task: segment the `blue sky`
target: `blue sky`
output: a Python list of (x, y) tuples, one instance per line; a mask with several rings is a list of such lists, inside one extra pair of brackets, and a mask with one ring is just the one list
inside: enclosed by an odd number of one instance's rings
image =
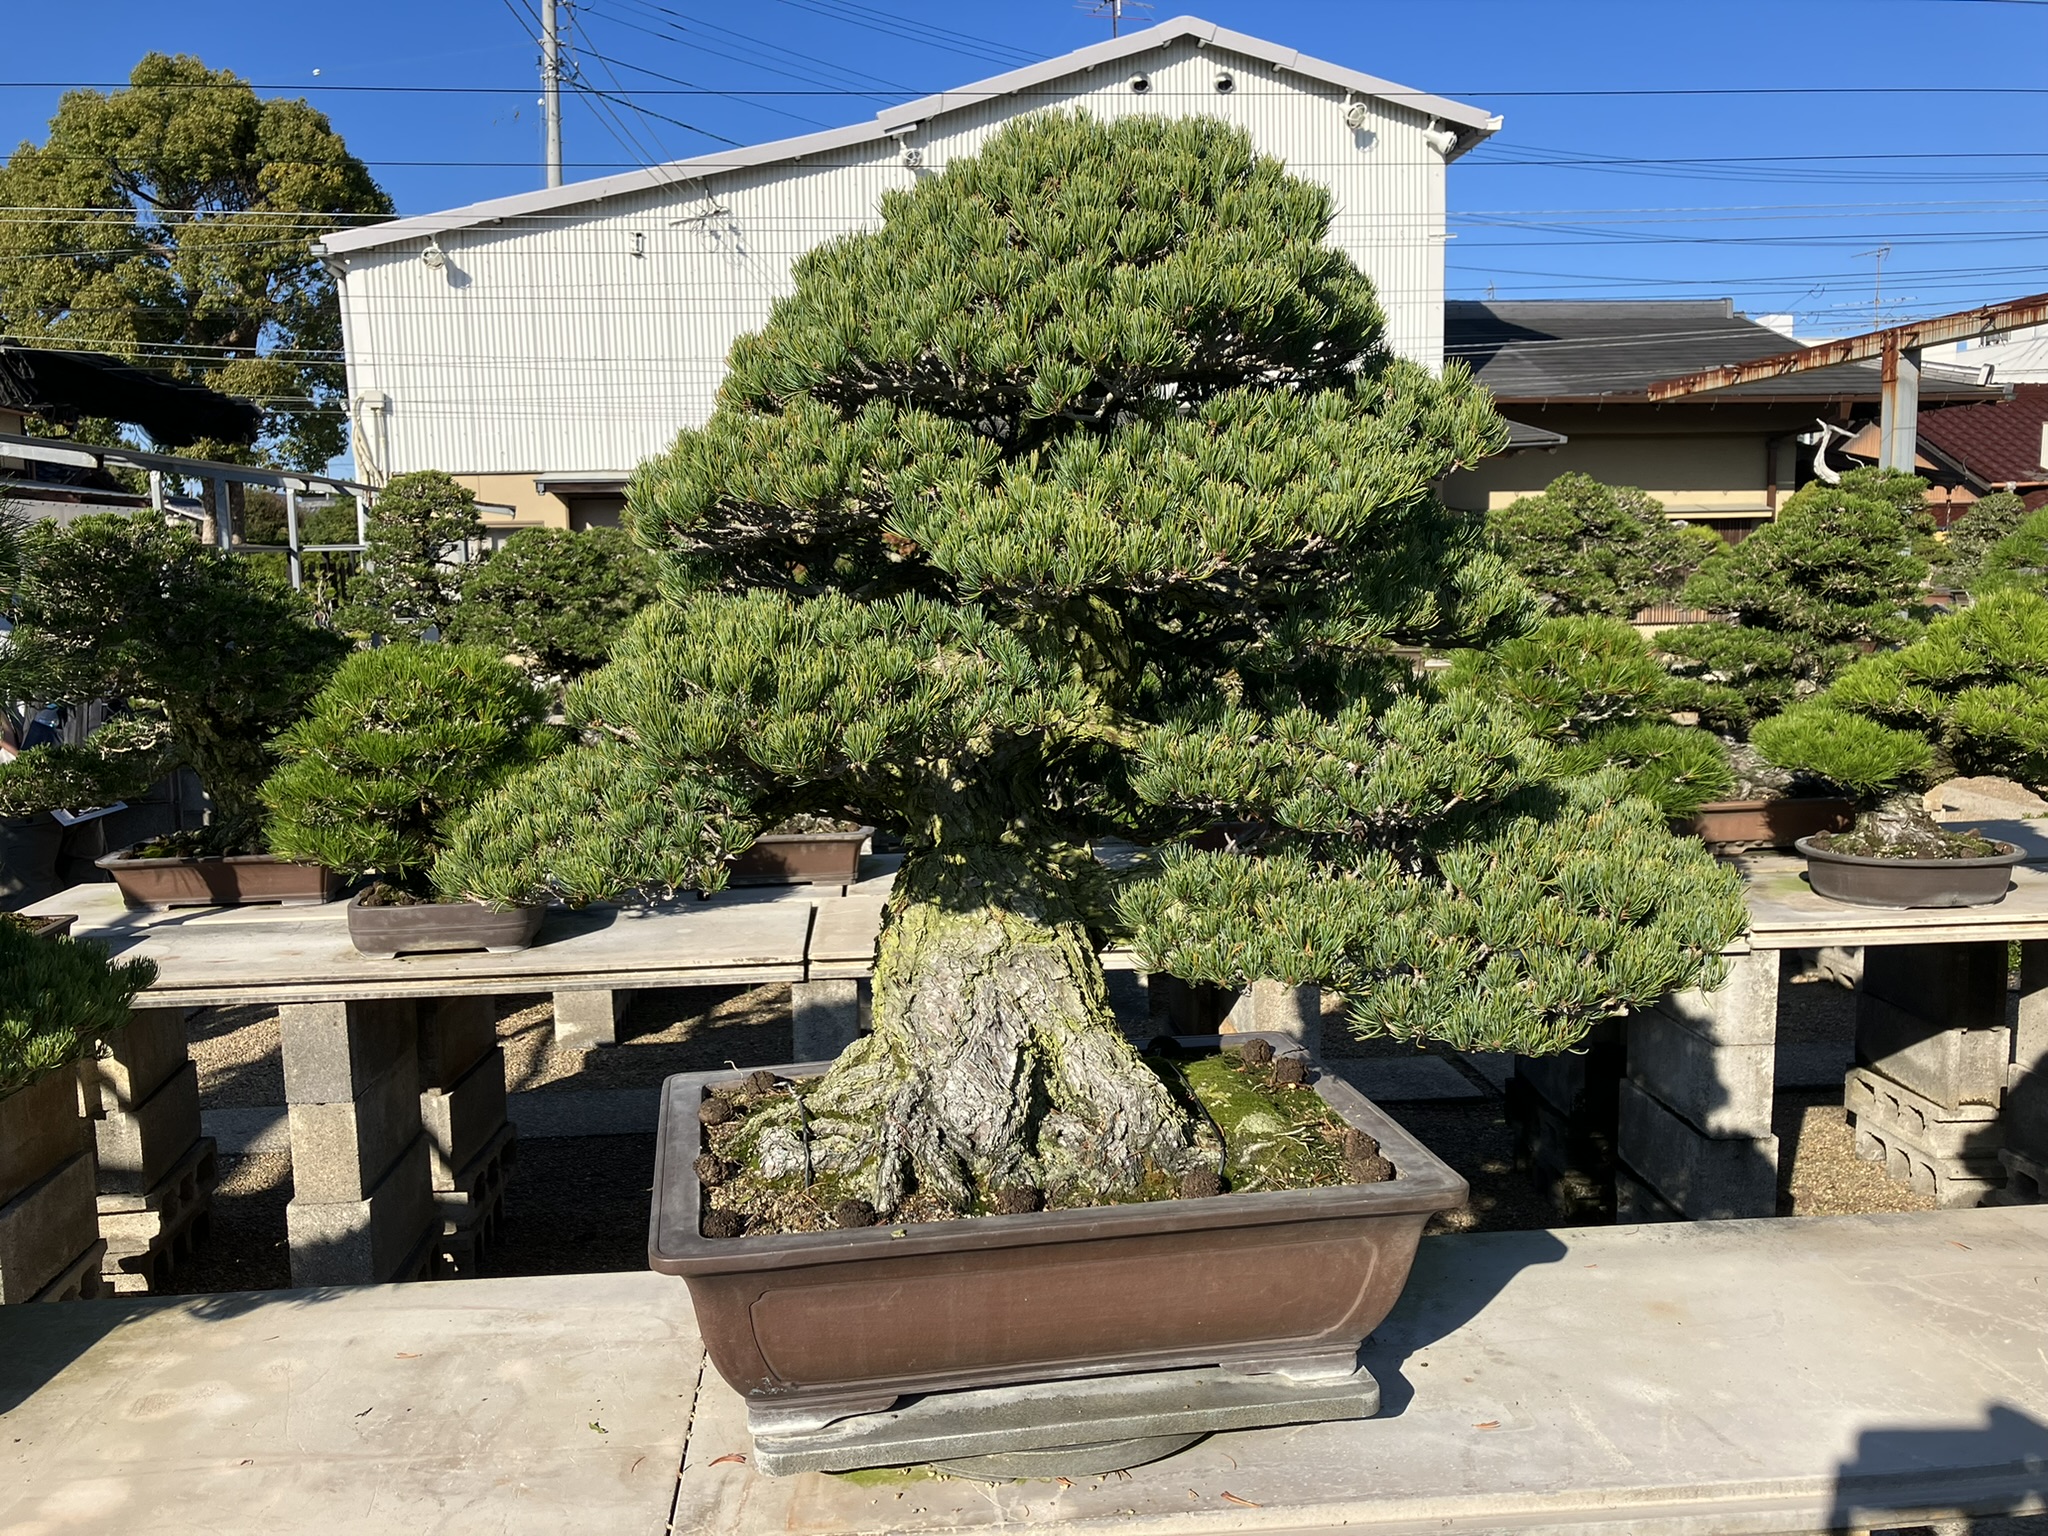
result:
[[(1505, 131), (1451, 171), (1453, 296), (1731, 296), (1748, 312), (1794, 311), (1808, 334), (1863, 329), (1873, 313), (1873, 250), (1884, 245), (1884, 318), (1939, 312), (2048, 288), (2048, 0), (1714, 0), (1688, 5), (1566, 0), (1201, 0), (1192, 13), (1374, 74), (1503, 112)], [(147, 48), (195, 53), (278, 94), (304, 94), (325, 110), (406, 213), (539, 185), (532, 0), (355, 0), (346, 7), (230, 0), (82, 0), (11, 7), (9, 56), (0, 76), (0, 143), (38, 136), (65, 83), (114, 83)], [(885, 103), (964, 82), (1107, 36), (1108, 22), (1069, 0), (745, 0), (590, 0), (576, 8), (574, 43), (588, 94), (572, 94), (565, 130), (572, 178), (864, 118)], [(1175, 0), (1159, 0), (1151, 16), (1179, 14)]]

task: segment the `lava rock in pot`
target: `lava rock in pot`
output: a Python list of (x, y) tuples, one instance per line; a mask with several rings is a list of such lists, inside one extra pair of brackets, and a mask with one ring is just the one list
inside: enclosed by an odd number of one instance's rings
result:
[(1306, 1061), (1299, 1057), (1289, 1056), (1274, 1062), (1273, 1075), (1275, 1083), (1285, 1086), (1301, 1086), (1307, 1084), (1309, 1075)]
[(869, 1227), (876, 1223), (877, 1213), (872, 1205), (863, 1199), (849, 1198), (838, 1203), (832, 1210), (832, 1219), (836, 1228), (847, 1229)]
[(702, 1224), (703, 1236), (715, 1239), (728, 1239), (744, 1235), (745, 1225), (744, 1217), (737, 1212), (713, 1209), (705, 1214)]
[(1015, 1186), (995, 1190), (992, 1194), (992, 1203), (996, 1212), (1002, 1214), (1032, 1214), (1043, 1207), (1043, 1197), (1040, 1191), (1029, 1186)]
[(1213, 1169), (1197, 1169), (1184, 1174), (1180, 1183), (1180, 1198), (1195, 1199), (1217, 1196), (1224, 1192), (1220, 1175)]
[(732, 1164), (712, 1153), (707, 1153), (694, 1160), (694, 1170), (701, 1184), (707, 1188), (713, 1188), (728, 1182), (736, 1171)]
[(1254, 1039), (1241, 1046), (1238, 1053), (1246, 1065), (1261, 1066), (1271, 1063), (1275, 1056), (1274, 1048), (1268, 1041), (1261, 1039)]
[(754, 1094), (763, 1095), (774, 1092), (779, 1084), (775, 1075), (765, 1070), (756, 1070), (746, 1080), (746, 1090)]
[(740, 1118), (740, 1111), (728, 1101), (717, 1097), (707, 1097), (699, 1108), (699, 1122), (709, 1127), (726, 1124)]
[(1355, 1183), (1369, 1183), (1386, 1181), (1394, 1177), (1393, 1167), (1381, 1154), (1377, 1140), (1353, 1127), (1346, 1131), (1343, 1140), (1343, 1149), (1348, 1177)]

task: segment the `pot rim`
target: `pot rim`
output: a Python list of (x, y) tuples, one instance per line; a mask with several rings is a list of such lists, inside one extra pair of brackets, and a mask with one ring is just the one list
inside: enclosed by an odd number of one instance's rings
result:
[(1803, 837), (1795, 841), (1795, 848), (1809, 860), (1859, 867), (1907, 871), (1926, 870), (1973, 870), (2015, 866), (2027, 860), (2025, 850), (2015, 844), (1999, 839), (1989, 839), (2007, 850), (2004, 854), (1969, 858), (1892, 858), (1845, 854), (1814, 846), (1813, 837)]
[(767, 843), (787, 844), (801, 842), (834, 842), (864, 841), (875, 834), (876, 830), (873, 826), (864, 826), (856, 830), (827, 832), (760, 833), (748, 847), (752, 848)]
[[(718, 1070), (673, 1075), (664, 1081), (648, 1247), (649, 1266), (657, 1272), (690, 1278), (963, 1251), (1059, 1245), (1156, 1233), (1273, 1225), (1317, 1219), (1435, 1212), (1456, 1207), (1468, 1197), (1467, 1181), (1355, 1089), (1319, 1065), (1314, 1086), (1330, 1109), (1377, 1140), (1398, 1174), (1392, 1181), (1079, 1208), (811, 1233), (770, 1234), (724, 1239), (705, 1238), (700, 1229), (703, 1194), (694, 1166), (699, 1140), (698, 1109), (712, 1085), (745, 1080), (751, 1071)], [(830, 1061), (769, 1068), (782, 1078), (823, 1076)]]
[(397, 905), (369, 907), (364, 901), (376, 882), (359, 889), (348, 899), (347, 907), (367, 912), (436, 911), (451, 908), (469, 908), (496, 914), (549, 910), (546, 903), (520, 903), (498, 909), (468, 897), (455, 901), (416, 902)]
[(134, 844), (126, 848), (105, 854), (94, 860), (95, 867), (108, 869), (121, 868), (137, 868), (141, 869), (208, 864), (266, 864), (284, 867), (319, 870), (332, 874), (336, 873), (323, 865), (285, 859), (277, 855), (268, 853), (222, 855), (134, 856), (130, 850), (143, 844)]
[(1816, 805), (1839, 805), (1853, 808), (1854, 802), (1846, 797), (1833, 795), (1788, 795), (1757, 799), (1712, 801), (1702, 804), (1695, 809), (1694, 815), (1716, 812), (1752, 812), (1783, 804)]

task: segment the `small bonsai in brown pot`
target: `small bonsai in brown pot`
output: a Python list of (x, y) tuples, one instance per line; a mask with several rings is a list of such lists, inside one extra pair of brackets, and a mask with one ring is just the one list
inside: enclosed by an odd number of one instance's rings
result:
[(446, 824), (507, 776), (541, 761), (563, 745), (562, 732), (545, 724), (549, 697), (518, 670), (483, 647), (395, 644), (351, 656), (313, 703), (307, 717), (277, 738), (283, 764), (263, 788), (271, 848), (375, 883), (352, 899), (348, 911), (351, 939), (362, 952), (386, 958), (406, 952), (526, 948), (539, 929), (540, 907), (473, 901), (466, 890), (439, 888), (431, 876)]
[(2017, 846), (1967, 828), (1936, 826), (1913, 791), (1953, 773), (1999, 775), (2030, 785), (2048, 784), (2048, 598), (2022, 591), (1999, 591), (1933, 623), (1919, 641), (1899, 651), (1866, 659), (1843, 672), (1825, 693), (1757, 726), (1753, 740), (1758, 751), (1778, 765), (1818, 775), (1852, 792), (1864, 810), (1853, 831), (1801, 839), (1814, 890), (1840, 900), (1889, 907), (1943, 907), (1992, 903), (2006, 896), (2011, 868), (2024, 858)]

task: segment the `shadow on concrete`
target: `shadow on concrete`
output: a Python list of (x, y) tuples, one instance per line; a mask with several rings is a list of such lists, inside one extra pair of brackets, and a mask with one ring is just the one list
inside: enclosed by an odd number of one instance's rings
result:
[(1945, 1536), (2048, 1528), (2048, 1523), (2013, 1516), (2038, 1516), (2048, 1505), (2048, 1426), (2011, 1407), (1993, 1404), (1982, 1427), (1873, 1429), (1859, 1435), (1854, 1458), (1838, 1466), (1827, 1528), (1832, 1531), (1885, 1532), (1931, 1529)]
[(350, 1293), (349, 1288), (326, 1287), (287, 1291), (248, 1291), (197, 1296), (129, 1297), (15, 1307), (0, 1310), (0, 1417), (18, 1407), (84, 1355), (126, 1327), (147, 1325), (152, 1319), (168, 1313), (208, 1321), (238, 1317), (264, 1306), (296, 1309), (335, 1300)]
[(1379, 1382), (1382, 1395), (1381, 1417), (1399, 1416), (1411, 1401), (1429, 1369), (1424, 1363), (1413, 1367), (1417, 1380), (1411, 1380), (1406, 1363), (1417, 1354), (1473, 1321), (1524, 1269), (1562, 1261), (1566, 1245), (1550, 1231), (1481, 1233), (1422, 1239), (1409, 1281), (1394, 1310), (1366, 1341), (1359, 1358)]

